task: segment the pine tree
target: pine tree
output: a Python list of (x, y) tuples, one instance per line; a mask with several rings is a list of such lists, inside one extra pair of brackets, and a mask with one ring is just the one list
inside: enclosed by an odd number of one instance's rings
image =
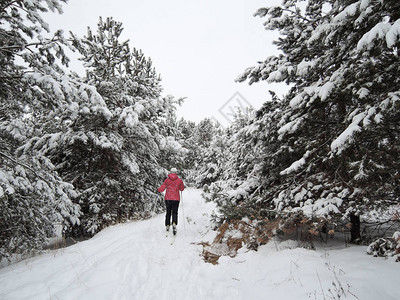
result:
[(159, 142), (160, 154), (160, 158), (159, 163), (164, 169), (169, 170), (174, 167), (178, 169), (181, 177), (184, 178), (189, 168), (186, 158), (189, 152), (186, 138), (183, 132), (188, 128), (182, 126), (182, 118), (179, 122), (177, 119), (176, 110), (177, 106), (182, 104), (183, 100), (182, 98), (177, 99), (170, 95), (161, 99), (161, 108), (158, 113), (158, 117), (154, 121), (157, 127), (157, 133), (162, 137)]
[[(282, 54), (269, 57), (258, 65), (247, 69), (237, 80), (242, 81), (247, 80), (252, 83), (262, 80), (270, 82), (286, 82), (292, 86), (282, 101), (280, 110), (273, 124), (264, 124), (269, 130), (267, 140), (276, 139), (273, 143), (264, 143), (262, 170), (264, 174), (265, 205), (274, 207), (278, 211), (300, 211), (310, 218), (330, 218), (335, 215), (350, 219), (353, 224), (352, 237), (353, 242), (360, 236), (357, 227), (360, 214), (399, 202), (399, 123), (399, 73), (400, 69), (399, 52), (400, 21), (399, 16), (399, 1), (334, 1), (312, 0), (304, 1), (286, 0), (279, 6), (259, 9), (255, 15), (265, 18), (265, 29), (278, 31), (282, 35), (275, 43)], [(266, 113), (261, 110), (259, 119)]]
[(190, 156), (193, 157), (193, 171), (190, 178), (196, 186), (201, 187), (217, 180), (222, 173), (221, 167), (225, 160), (224, 154), (226, 141), (224, 139), (224, 131), (217, 122), (216, 124), (211, 118), (206, 118), (199, 122), (194, 128), (190, 142), (192, 146)]
[(212, 119), (208, 118), (206, 118), (198, 123), (197, 125), (194, 134), (195, 136), (196, 144), (203, 148), (209, 147), (213, 139), (216, 130), (216, 126)]
[[(262, 164), (260, 159), (265, 159), (269, 157), (264, 151), (264, 143), (266, 138), (270, 138), (269, 142), (272, 140), (267, 127), (272, 124), (270, 117), (267, 123), (266, 118), (271, 115), (265, 112), (272, 103), (265, 103), (263, 109), (259, 111), (256, 116), (250, 111), (246, 114), (241, 114), (237, 115), (234, 122), (227, 129), (222, 137), (217, 138), (223, 141), (227, 141), (223, 145), (224, 152), (220, 165), (220, 175), (210, 185), (205, 187), (205, 196), (207, 200), (216, 202), (221, 213), (218, 220), (222, 222), (227, 220), (238, 219), (249, 216), (260, 217), (265, 217), (268, 212), (257, 204), (262, 199), (263, 183), (264, 178), (262, 171)], [(259, 119), (262, 114), (263, 119)]]
[[(180, 146), (167, 136), (168, 131), (164, 120), (172, 115), (179, 101), (171, 97), (162, 98), (160, 80), (151, 63), (140, 50), (135, 49), (131, 50), (128, 41), (120, 42), (119, 38), (122, 32), (122, 24), (110, 18), (104, 19), (100, 18), (96, 34), (89, 29), (87, 36), (80, 38), (72, 34), (72, 45), (82, 56), (87, 72), (86, 78), (76, 80), (91, 90), (80, 89), (79, 98), (64, 112), (59, 111), (59, 118), (64, 121), (60, 130), (46, 136), (44, 142), (32, 141), (32, 146), (51, 159), (62, 178), (72, 183), (80, 193), (77, 202), (82, 209), (81, 226), (75, 228), (74, 234), (92, 235), (108, 225), (127, 220), (146, 217), (162, 208), (160, 199), (156, 194), (156, 188), (164, 177), (163, 154), (166, 150), (180, 152)], [(92, 94), (97, 96), (96, 101), (93, 100)]]
[(227, 152), (228, 138), (223, 129), (219, 128), (215, 128), (212, 138), (208, 146), (200, 149), (197, 160), (198, 164), (196, 170), (197, 175), (195, 181), (196, 185), (199, 187), (203, 187), (221, 179), (228, 154)]
[(57, 32), (52, 38), (43, 37), (43, 33), (50, 30), (39, 13), (50, 10), (61, 13), (61, 3), (66, 1), (2, 1), (0, 5), (0, 99), (1, 103), (0, 128), (0, 220), (0, 257), (10, 259), (16, 254), (23, 255), (36, 250), (41, 250), (50, 237), (70, 230), (71, 226), (79, 223), (80, 208), (71, 202), (77, 195), (72, 185), (62, 180), (54, 170), (54, 165), (44, 156), (33, 151), (21, 151), (33, 136), (42, 134), (43, 123), (54, 108), (67, 105), (69, 98), (67, 91), (70, 84), (59, 64), (67, 65), (68, 59), (64, 53), (62, 45), (66, 43), (61, 32)]
[(196, 151), (197, 151), (197, 147), (194, 140), (194, 134), (196, 126), (195, 122), (190, 121), (180, 118), (177, 124), (179, 132), (178, 141), (186, 150), (185, 154), (183, 158), (183, 164), (180, 168), (185, 170), (183, 177), (188, 178), (190, 171), (195, 169), (195, 164), (197, 160)]

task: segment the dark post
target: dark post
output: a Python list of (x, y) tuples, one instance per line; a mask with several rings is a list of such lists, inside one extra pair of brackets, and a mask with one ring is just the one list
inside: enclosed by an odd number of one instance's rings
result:
[(350, 215), (351, 229), (351, 237), (350, 241), (351, 243), (355, 243), (361, 238), (360, 231), (360, 217), (353, 214)]

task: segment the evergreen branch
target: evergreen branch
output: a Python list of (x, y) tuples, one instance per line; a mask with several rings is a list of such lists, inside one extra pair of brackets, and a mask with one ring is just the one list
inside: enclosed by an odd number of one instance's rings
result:
[(23, 163), (19, 162), (11, 157), (1, 152), (0, 151), (0, 156), (2, 156), (7, 159), (11, 161), (15, 164), (19, 165), (31, 171), (34, 175), (48, 184), (48, 186), (51, 186), (50, 182), (48, 181), (40, 175), (33, 169), (27, 165)]
[(0, 80), (4, 80), (15, 79), (20, 79), (23, 77), (21, 76), (0, 76)]
[(20, 1), (19, 0), (15, 0), (13, 1), (9, 2), (11, 3), (6, 4), (0, 8), (0, 12), (1, 12), (5, 11), (8, 7), (12, 6), (16, 3)]
[[(305, 21), (309, 23), (311, 23), (311, 20), (308, 19), (304, 16), (303, 16), (296, 11), (291, 10), (286, 8), (287, 9), (282, 9), (282, 11), (285, 11), (290, 13), (300, 18), (301, 20), (302, 18), (304, 22)], [(295, 8), (297, 8), (296, 5)]]
[(10, 52), (22, 49), (26, 49), (32, 46), (43, 46), (48, 45), (52, 43), (58, 42), (62, 41), (58, 38), (54, 38), (46, 42), (34, 42), (25, 44), (17, 45), (12, 45), (8, 46), (0, 47), (0, 51), (9, 52)]

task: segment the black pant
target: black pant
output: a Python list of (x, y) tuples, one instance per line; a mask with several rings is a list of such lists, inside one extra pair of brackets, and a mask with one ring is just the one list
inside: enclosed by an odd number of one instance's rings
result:
[(178, 209), (180, 201), (172, 200), (165, 200), (166, 206), (166, 212), (165, 225), (168, 226), (171, 224), (171, 214), (172, 216), (172, 222), (176, 224), (177, 226), (178, 222)]

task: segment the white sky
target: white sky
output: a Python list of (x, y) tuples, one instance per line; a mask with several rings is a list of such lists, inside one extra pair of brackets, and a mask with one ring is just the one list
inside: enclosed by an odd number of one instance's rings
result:
[[(197, 122), (207, 117), (212, 117), (224, 124), (226, 113), (218, 111), (233, 97), (240, 107), (243, 103), (249, 104), (258, 109), (266, 100), (271, 99), (267, 90), (272, 89), (281, 94), (278, 86), (272, 86), (264, 82), (250, 86), (246, 83), (235, 83), (234, 81), (244, 70), (269, 56), (277, 53), (271, 39), (277, 35), (263, 29), (263, 19), (253, 17), (253, 13), (259, 8), (272, 5), (281, 0), (196, 0), (114, 0), (69, 0), (62, 15), (52, 14), (45, 17), (52, 30), (64, 29), (67, 37), (70, 30), (80, 36), (85, 35), (88, 25), (95, 31), (99, 17), (111, 17), (123, 23), (124, 30), (121, 40), (129, 39), (131, 46), (142, 50), (147, 57), (151, 57), (157, 72), (161, 74), (164, 94), (171, 94), (177, 97), (187, 97), (183, 105), (178, 111), (178, 116)], [(236, 91), (247, 100), (237, 98)]]

